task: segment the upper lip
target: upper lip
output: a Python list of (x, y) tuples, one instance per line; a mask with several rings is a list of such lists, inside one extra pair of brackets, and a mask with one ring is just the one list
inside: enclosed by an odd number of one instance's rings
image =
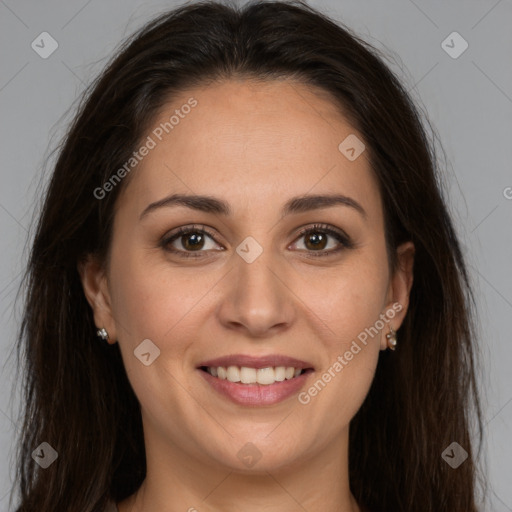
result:
[(258, 369), (270, 367), (291, 367), (303, 369), (313, 369), (312, 364), (298, 359), (286, 356), (274, 354), (262, 356), (255, 356), (240, 354), (235, 354), (233, 355), (225, 356), (205, 361), (199, 364), (198, 367), (223, 367), (234, 366), (254, 368)]

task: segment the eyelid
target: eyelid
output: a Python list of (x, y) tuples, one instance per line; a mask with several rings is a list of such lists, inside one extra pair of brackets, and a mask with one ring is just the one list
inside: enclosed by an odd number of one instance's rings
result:
[[(297, 240), (311, 232), (322, 232), (336, 239), (341, 246), (336, 249), (320, 250), (316, 251), (312, 250), (302, 250), (298, 252), (305, 252), (313, 257), (326, 256), (338, 253), (343, 250), (352, 248), (356, 245), (344, 230), (328, 224), (318, 223), (308, 224), (299, 228), (291, 245), (295, 244)], [(183, 235), (191, 233), (202, 233), (208, 235), (213, 241), (219, 245), (216, 239), (216, 235), (212, 232), (208, 226), (195, 224), (180, 227), (168, 234), (164, 235), (159, 244), (165, 250), (180, 257), (206, 257), (202, 254), (212, 252), (203, 250), (193, 251), (187, 251), (175, 249), (167, 249), (168, 245), (178, 239)]]
[(355, 248), (356, 244), (352, 240), (350, 236), (343, 230), (337, 227), (327, 224), (319, 223), (315, 223), (312, 225), (308, 225), (300, 229), (296, 235), (293, 243), (296, 243), (296, 240), (312, 232), (322, 232), (336, 239), (341, 246), (336, 249), (320, 250), (317, 251), (309, 250), (304, 251), (313, 257), (327, 256), (337, 254), (343, 250)]
[[(193, 225), (182, 226), (163, 236), (159, 243), (162, 248), (168, 252), (178, 255), (186, 255), (183, 257), (198, 257), (202, 253), (206, 253), (209, 251), (188, 251), (172, 249), (167, 249), (167, 246), (172, 242), (179, 239), (182, 236), (186, 234), (199, 232), (207, 235), (219, 245), (213, 232), (208, 226), (196, 224), (191, 224)], [(194, 256), (197, 252), (198, 256)]]
[(325, 232), (332, 235), (337, 235), (343, 238), (348, 242), (351, 240), (348, 234), (343, 230), (334, 226), (328, 224), (320, 223), (314, 223), (312, 224), (308, 224), (302, 227), (298, 228), (298, 232), (296, 233), (295, 237), (303, 236), (308, 233), (316, 230)]

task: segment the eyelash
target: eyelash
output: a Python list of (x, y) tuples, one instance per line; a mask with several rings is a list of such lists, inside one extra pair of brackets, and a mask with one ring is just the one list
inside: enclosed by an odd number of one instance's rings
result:
[[(301, 230), (298, 234), (296, 240), (312, 233), (320, 233), (332, 236), (342, 245), (338, 248), (334, 249), (317, 251), (309, 250), (310, 255), (314, 257), (322, 257), (331, 255), (339, 252), (345, 249), (349, 249), (353, 248), (355, 244), (351, 240), (343, 231), (336, 229), (324, 224), (315, 224)], [(184, 258), (196, 258), (204, 257), (200, 254), (206, 251), (199, 250), (194, 252), (174, 249), (168, 247), (171, 243), (185, 234), (198, 233), (208, 236), (215, 240), (213, 234), (204, 226), (194, 226), (183, 227), (179, 228), (176, 232), (169, 236), (164, 237), (159, 244), (164, 250)]]

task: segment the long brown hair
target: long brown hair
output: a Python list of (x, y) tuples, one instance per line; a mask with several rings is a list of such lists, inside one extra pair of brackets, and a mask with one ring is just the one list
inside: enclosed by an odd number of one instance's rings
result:
[[(402, 84), (384, 63), (379, 51), (342, 25), (302, 2), (253, 2), (239, 8), (229, 3), (192, 2), (159, 16), (126, 41), (103, 72), (89, 88), (64, 139), (46, 189), (23, 282), (25, 301), (17, 348), (18, 367), (23, 369), (23, 417), (17, 457), (18, 512), (101, 511), (109, 498), (120, 501), (135, 492), (145, 478), (146, 464), (140, 407), (125, 372), (118, 346), (99, 343), (91, 310), (85, 298), (76, 264), (92, 252), (103, 258), (108, 254), (116, 198), (127, 179), (99, 201), (93, 191), (103, 184), (130, 158), (161, 105), (188, 87), (236, 77), (260, 80), (291, 78), (323, 90), (363, 136), (372, 169), (379, 184), (384, 206), (387, 245), (392, 270), (396, 268), (395, 249), (401, 243), (410, 239), (415, 245), (414, 279), (408, 313), (398, 333), (399, 345), (395, 352), (381, 352), (372, 387), (350, 426), (349, 465), (351, 490), (360, 504), (379, 511), (476, 512), (478, 481), (485, 482), (477, 466), (482, 440), (482, 416), (477, 379), (476, 308), (466, 262), (445, 201), (434, 136)], [(43, 470), (30, 456), (45, 441), (58, 452), (57, 462)], [(456, 470), (444, 461), (441, 453), (455, 440), (469, 455)]]

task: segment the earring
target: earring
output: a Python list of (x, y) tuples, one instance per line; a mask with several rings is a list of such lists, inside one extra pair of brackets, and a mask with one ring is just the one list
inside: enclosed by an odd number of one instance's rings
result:
[(387, 346), (390, 350), (394, 351), (396, 347), (397, 343), (396, 333), (390, 325), (390, 332), (386, 335), (387, 341)]
[(97, 330), (97, 336), (101, 337), (103, 340), (108, 341), (109, 336), (105, 328), (102, 328)]

